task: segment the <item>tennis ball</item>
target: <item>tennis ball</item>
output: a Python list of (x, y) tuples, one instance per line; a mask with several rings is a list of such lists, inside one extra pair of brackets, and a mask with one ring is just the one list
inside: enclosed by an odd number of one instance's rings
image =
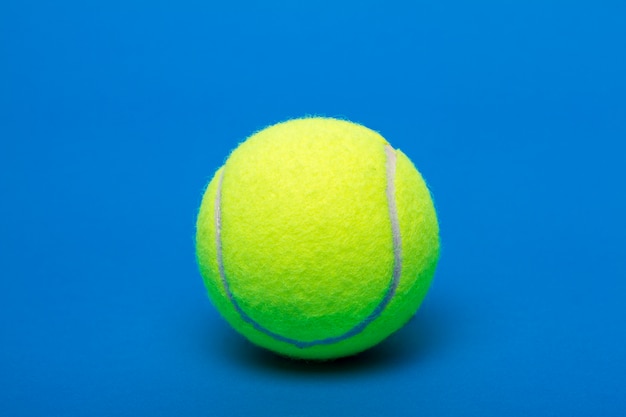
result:
[(363, 126), (342, 120), (315, 117), (291, 120), (271, 126), (251, 136), (232, 153), (210, 182), (204, 194), (197, 219), (196, 256), (210, 298), (223, 317), (239, 332), (255, 344), (292, 358), (327, 359), (351, 355), (375, 345), (400, 328), (413, 316), (428, 290), (439, 256), (438, 222), (427, 186), (409, 159), (377, 133)]

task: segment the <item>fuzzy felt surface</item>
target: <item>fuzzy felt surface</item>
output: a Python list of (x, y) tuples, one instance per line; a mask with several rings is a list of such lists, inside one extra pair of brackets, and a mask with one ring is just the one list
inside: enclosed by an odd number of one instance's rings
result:
[(438, 260), (439, 244), (437, 219), (430, 195), (423, 179), (406, 156), (393, 148), (377, 133), (360, 125), (335, 119), (307, 118), (280, 123), (254, 134), (233, 152), (206, 189), (198, 216), (196, 242), (198, 263), (211, 299), (219, 311), (232, 326), (254, 343), (285, 355), (299, 358), (326, 359), (354, 354), (376, 344), (401, 327), (415, 313), (427, 291)]

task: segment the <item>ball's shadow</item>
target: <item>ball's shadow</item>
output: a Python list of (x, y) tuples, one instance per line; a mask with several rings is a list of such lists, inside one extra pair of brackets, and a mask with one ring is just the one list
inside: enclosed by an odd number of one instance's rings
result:
[[(441, 350), (448, 343), (451, 330), (450, 322), (444, 312), (429, 306), (421, 309), (406, 326), (375, 347), (353, 356), (325, 361), (298, 360), (281, 356), (253, 345), (224, 324), (219, 329), (219, 335), (214, 334), (211, 338), (210, 345), (215, 354), (221, 356), (227, 361), (252, 368), (274, 372), (313, 373), (344, 373), (367, 372), (380, 368), (388, 368), (398, 366), (411, 362), (426, 360), (429, 356)], [(221, 342), (216, 344), (216, 338)]]

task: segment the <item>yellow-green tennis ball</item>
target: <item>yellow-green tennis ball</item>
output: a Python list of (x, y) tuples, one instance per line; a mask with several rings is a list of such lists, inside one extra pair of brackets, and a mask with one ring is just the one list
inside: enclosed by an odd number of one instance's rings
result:
[(439, 257), (439, 235), (436, 214), (427, 186), (409, 159), (376, 132), (357, 124), (330, 118), (303, 118), (276, 124), (253, 135), (238, 147), (217, 172), (205, 191), (197, 219), (196, 256), (210, 298), (226, 320), (253, 343), (289, 357), (313, 359), (327, 359), (351, 355), (375, 345), (403, 326), (417, 310), (429, 287)]

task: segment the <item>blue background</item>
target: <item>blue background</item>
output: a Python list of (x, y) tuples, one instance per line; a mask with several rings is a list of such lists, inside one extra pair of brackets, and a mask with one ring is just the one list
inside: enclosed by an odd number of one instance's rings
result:
[[(626, 405), (626, 256), (626, 156), (626, 3), (601, 1), (323, 1), (312, 2), (108, 1), (104, 2), (4, 0), (0, 5), (0, 409), (2, 416), (243, 416), (398, 415), (555, 416), (623, 415)], [(249, 345), (222, 321), (208, 300), (195, 263), (193, 241), (195, 216), (205, 184), (235, 145), (257, 129), (285, 119), (311, 114), (344, 117), (378, 130), (416, 163), (432, 190), (439, 211), (443, 253), (431, 291), (415, 318), (385, 343), (357, 357), (324, 364), (290, 362)]]

